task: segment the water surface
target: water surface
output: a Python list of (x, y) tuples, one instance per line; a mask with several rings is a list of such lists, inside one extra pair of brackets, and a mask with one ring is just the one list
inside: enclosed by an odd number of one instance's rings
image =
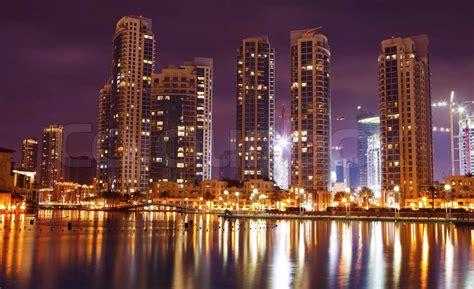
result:
[[(173, 288), (177, 289), (220, 288), (464, 288), (474, 288), (474, 231), (469, 228), (456, 228), (450, 225), (379, 222), (359, 222), (288, 220), (273, 221), (263, 220), (224, 220), (212, 215), (185, 215), (174, 213), (119, 213), (60, 211), (41, 211), (32, 226), (28, 216), (0, 216), (0, 285), (1, 289), (110, 288)], [(192, 220), (194, 224), (187, 229), (184, 224)], [(68, 231), (68, 222), (73, 226)]]

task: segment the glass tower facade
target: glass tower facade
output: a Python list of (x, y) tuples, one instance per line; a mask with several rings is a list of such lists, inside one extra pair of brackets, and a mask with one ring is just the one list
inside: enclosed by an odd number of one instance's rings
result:
[(382, 41), (378, 60), (379, 66), (379, 89), (381, 133), (382, 167), (382, 191), (386, 194), (392, 193), (397, 185), (400, 189), (400, 202), (402, 206), (417, 202), (423, 192), (428, 192), (433, 180), (432, 136), (431, 98), (429, 50), (428, 36), (422, 35), (413, 37), (401, 38), (393, 38)]
[[(107, 83), (101, 93), (99, 123), (104, 123), (105, 127), (99, 127), (99, 141), (106, 141), (106, 144), (99, 144), (98, 151), (99, 157), (104, 154), (104, 159), (98, 161), (98, 180), (102, 187), (124, 194), (147, 191), (150, 179), (149, 174), (151, 147), (151, 122), (150, 118), (151, 92), (151, 79), (154, 66), (154, 39), (151, 20), (140, 16), (125, 16), (118, 21), (113, 42), (113, 53), (112, 72), (109, 88)], [(100, 120), (101, 117), (108, 117), (108, 120)], [(108, 100), (103, 99), (107, 94)]]
[(275, 98), (275, 53), (269, 42), (267, 37), (263, 36), (244, 39), (238, 51), (237, 62), (237, 119), (236, 124), (237, 140), (237, 166), (240, 180), (258, 179), (273, 180), (273, 152), (274, 130)]
[(331, 112), (330, 99), (330, 50), (327, 37), (313, 29), (291, 31), (291, 128), (292, 132), (291, 165), (291, 185), (293, 192), (304, 195), (307, 204), (315, 208), (322, 209), (329, 203), (331, 198), (328, 194), (330, 183), (330, 135), (331, 129), (330, 116)]

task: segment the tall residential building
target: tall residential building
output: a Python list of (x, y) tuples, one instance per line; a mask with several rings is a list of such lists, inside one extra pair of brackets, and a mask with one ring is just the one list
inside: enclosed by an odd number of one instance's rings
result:
[(40, 179), (40, 183), (42, 188), (52, 187), (55, 182), (60, 181), (62, 174), (62, 166), (63, 144), (63, 126), (59, 125), (51, 125), (43, 129), (42, 143), (41, 166)]
[(330, 99), (330, 50), (327, 37), (314, 29), (291, 31), (291, 125), (292, 137), (291, 160), (291, 188), (300, 195), (303, 191), (305, 197), (313, 208), (323, 209), (329, 203), (331, 198), (328, 194), (330, 183), (330, 135), (331, 129), (330, 116), (331, 112)]
[(474, 174), (474, 115), (464, 117), (464, 118), (459, 121), (459, 148), (460, 170), (460, 174), (463, 175)]
[(365, 186), (371, 189), (377, 199), (381, 197), (381, 180), (382, 176), (381, 172), (381, 156), (380, 133), (370, 135), (367, 140), (366, 163), (366, 168), (367, 182)]
[(111, 129), (110, 124), (111, 120), (110, 109), (110, 104), (112, 89), (111, 81), (109, 80), (100, 91), (99, 96), (99, 106), (98, 125), (97, 148), (97, 154), (96, 158), (97, 162), (96, 174), (97, 182), (97, 187), (99, 191), (106, 191), (110, 189), (110, 184), (108, 163), (110, 152), (110, 133)]
[(359, 185), (361, 187), (368, 187), (370, 182), (368, 174), (368, 162), (367, 164), (368, 156), (368, 138), (376, 134), (380, 135), (380, 118), (371, 114), (366, 113), (362, 113), (357, 116), (358, 137), (357, 148), (360, 180)]
[(22, 145), (22, 152), (21, 167), (29, 171), (35, 171), (37, 170), (38, 148), (38, 143), (37, 139), (33, 138), (27, 138), (23, 140)]
[(262, 36), (243, 39), (242, 44), (238, 50), (237, 63), (237, 122), (236, 126), (237, 138), (237, 164), (240, 180), (260, 179), (273, 180), (273, 148), (274, 130), (275, 98), (275, 51), (271, 46), (266, 36)]
[(426, 35), (412, 37), (387, 39), (382, 41), (378, 60), (379, 66), (379, 88), (382, 158), (382, 189), (386, 196), (392, 192), (397, 185), (400, 189), (400, 202), (402, 206), (418, 201), (422, 192), (428, 191), (433, 181), (431, 98), (429, 48), (428, 39)]
[(240, 176), (236, 166), (238, 159), (237, 160), (236, 147), (237, 149), (236, 142), (235, 131), (233, 131), (234, 135), (232, 135), (227, 138), (227, 142), (229, 146), (228, 149), (223, 152), (219, 157), (219, 161), (216, 165), (218, 166), (219, 170), (219, 179), (221, 180), (225, 179), (232, 180), (237, 180)]
[(196, 152), (196, 181), (199, 182), (203, 180), (207, 180), (212, 178), (212, 148), (213, 144), (212, 123), (212, 102), (213, 88), (212, 84), (213, 72), (213, 59), (209, 58), (195, 57), (193, 61), (185, 63), (182, 67), (194, 71), (197, 78), (196, 91), (197, 95), (196, 102)]
[(198, 77), (196, 73), (193, 69), (181, 68), (171, 66), (154, 75), (153, 76), (152, 109), (152, 154), (151, 177), (152, 181), (173, 181), (183, 185), (194, 184), (196, 180), (196, 116), (197, 82)]
[(125, 16), (118, 21), (113, 42), (112, 74), (109, 82), (105, 85), (100, 94), (98, 161), (98, 180), (101, 188), (119, 192), (123, 194), (147, 191), (150, 179), (149, 175), (151, 146), (151, 120), (150, 113), (152, 72), (154, 68), (154, 47), (155, 43), (151, 20), (140, 16)]

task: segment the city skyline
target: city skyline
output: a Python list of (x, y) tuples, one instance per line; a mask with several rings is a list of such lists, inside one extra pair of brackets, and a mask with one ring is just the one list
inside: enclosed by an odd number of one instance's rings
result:
[[(354, 107), (348, 103), (343, 107), (339, 104), (348, 98), (340, 96), (344, 94), (338, 91), (347, 84), (343, 84), (344, 78), (338, 77), (337, 69), (333, 75), (334, 80), (332, 100), (334, 100), (333, 105), (333, 118), (338, 115), (342, 115), (346, 117), (346, 120), (342, 122), (333, 121), (334, 127), (332, 132), (338, 131), (342, 128), (355, 128), (355, 122), (350, 121), (351, 119), (350, 115), (356, 104), (360, 104), (369, 109), (376, 111), (376, 106), (367, 104), (367, 102), (373, 102), (377, 99), (376, 94), (373, 88), (376, 88), (376, 78), (372, 77), (369, 82), (373, 92), (371, 97), (366, 97), (366, 99), (361, 99), (361, 101), (354, 101)], [(277, 104), (276, 108), (278, 109), (281, 104), (287, 104), (289, 91), (288, 87), (281, 84), (285, 79), (289, 77), (288, 69), (283, 65), (282, 67), (278, 65), (278, 62), (288, 62), (289, 60), (288, 46), (284, 47), (281, 46), (281, 41), (282, 37), (274, 37), (276, 33), (281, 34), (288, 33), (289, 30), (286, 31), (282, 29), (269, 29), (269, 33), (270, 42), (274, 44), (274, 39), (280, 48), (276, 47), (277, 60), (277, 87), (276, 94)], [(223, 82), (230, 82), (227, 81), (218, 80), (223, 70), (222, 67), (222, 61), (227, 62), (233, 60), (232, 56), (230, 59), (219, 57), (215, 57), (214, 53), (201, 53), (199, 47), (193, 55), (205, 55), (210, 57), (214, 57), (219, 65), (216, 65), (216, 81), (214, 82), (216, 86), (216, 100), (214, 106), (219, 108), (215, 109), (216, 113), (215, 117), (220, 120), (227, 119), (222, 116), (223, 112), (227, 114), (232, 108), (228, 103), (232, 96), (232, 89), (222, 89)], [(433, 76), (433, 100), (441, 99), (441, 95), (447, 95), (446, 91), (453, 89), (460, 92), (458, 97), (465, 99), (470, 97), (468, 93), (463, 93), (463, 86), (465, 91), (466, 85), (454, 85), (444, 88), (445, 92), (435, 92), (438, 91), (443, 91), (437, 87), (437, 78), (439, 79), (441, 73), (437, 72), (436, 65), (432, 64)], [(24, 130), (18, 129), (26, 132), (20, 136), (17, 131), (5, 133), (7, 142), (3, 146), (15, 148), (18, 153), (19, 150), (19, 144), (22, 137), (36, 136), (40, 133), (34, 131), (41, 130), (25, 129)], [(311, 20), (311, 26), (306, 25), (301, 27), (315, 27), (320, 24), (324, 24), (323, 31), (330, 39), (331, 43), (334, 43), (336, 38), (337, 45), (332, 44), (330, 49), (334, 50), (334, 46), (339, 49), (335, 51), (340, 51), (341, 44), (340, 39), (341, 35), (345, 35), (344, 37), (348, 36), (344, 34), (331, 33), (331, 30), (335, 27), (332, 25), (327, 25), (323, 22), (331, 22), (326, 19), (326, 21)], [(161, 48), (162, 45), (171, 45), (174, 41), (168, 41), (158, 33), (157, 36), (160, 39), (160, 50), (158, 54), (164, 53), (165, 57), (158, 57), (164, 60), (158, 62), (160, 67), (170, 62), (175, 63), (173, 64), (180, 63), (192, 57), (187, 57), (186, 52), (175, 58), (181, 60), (174, 61), (172, 57), (166, 57), (166, 54), (171, 52)], [(222, 126), (223, 121), (216, 121), (220, 124), (216, 126), (215, 135), (219, 135), (216, 139), (216, 150), (214, 153), (214, 157), (218, 156), (227, 146), (225, 139), (229, 135), (221, 132), (229, 131), (229, 124), (225, 127)], [(44, 115), (38, 123), (45, 122), (43, 126), (45, 126), (50, 123), (60, 123), (64, 124), (73, 123), (79, 118), (69, 111), (70, 117), (58, 117), (59, 120), (54, 122), (43, 120), (56, 117), (62, 114), (64, 109), (66, 111), (73, 108), (63, 107), (60, 111), (54, 111), (49, 115)], [(74, 141), (78, 136), (71, 136), (71, 141), (69, 141), (68, 148), (70, 147), (70, 153), (76, 155), (82, 155), (85, 149), (87, 154), (92, 150), (91, 146), (92, 140), (84, 144), (79, 141)], [(443, 154), (437, 153), (442, 149), (442, 145), (436, 145), (436, 143), (442, 144), (446, 143), (447, 138), (446, 135), (435, 135), (435, 155), (442, 159)], [(433, 53), (432, 62), (436, 64), (437, 58), (441, 58), (441, 56), (437, 56), (441, 48), (436, 46), (441, 46), (439, 41), (436, 41), (437, 37), (434, 37), (435, 40), (430, 36), (431, 47), (432, 51), (438, 51), (438, 53)], [(100, 29), (108, 30), (108, 36), (103, 36), (103, 39), (110, 39), (110, 33), (113, 26), (112, 22), (101, 21)], [(97, 103), (97, 91), (100, 85), (95, 88), (95, 95), (88, 95), (87, 97), (79, 98), (86, 102)], [(443, 172), (444, 166), (437, 165), (435, 161), (435, 171), (438, 167), (437, 179), (441, 179), (441, 175), (449, 176), (449, 170)], [(408, 36), (426, 32), (431, 35), (428, 31), (420, 31), (420, 28), (410, 28), (417, 31), (404, 33), (400, 32), (395, 35), (399, 36)], [(84, 109), (79, 106), (77, 110), (81, 110), (81, 115), (90, 115), (90, 112), (97, 109), (94, 107), (88, 106)], [(335, 57), (334, 66), (337, 67), (337, 60), (343, 58), (348, 57), (346, 53), (332, 52)], [(372, 51), (376, 51), (379, 42), (384, 38), (380, 37), (376, 40), (378, 41), (369, 42)], [(102, 58), (110, 59), (110, 41), (101, 41), (109, 46), (108, 51), (104, 51)], [(225, 71), (235, 71), (235, 65), (228, 63), (225, 66)], [(371, 61), (367, 61), (367, 65), (376, 66), (374, 59), (377, 54), (371, 54)], [(243, 28), (242, 31), (237, 31), (233, 37), (234, 39), (240, 34), (246, 33)], [(87, 117), (90, 123), (95, 123), (96, 117)], [(358, 95), (361, 95), (356, 91), (361, 88), (355, 88), (351, 94)], [(390, 29), (387, 29), (387, 32), (380, 32), (386, 37), (389, 33)], [(239, 42), (234, 42), (234, 48), (229, 50), (231, 54), (235, 51), (235, 44)], [(155, 20), (157, 19), (152, 15), (145, 15)], [(227, 102), (222, 105), (223, 95), (227, 96), (223, 99)], [(82, 55), (82, 50), (78, 49), (76, 52)], [(102, 82), (105, 82), (104, 76), (100, 77)], [(9, 137), (12, 133), (18, 136)], [(16, 162), (19, 163), (19, 159), (16, 155)], [(88, 137), (92, 137), (95, 133), (91, 133)], [(15, 95), (17, 90), (13, 90), (13, 95)], [(443, 116), (442, 112), (432, 112), (435, 113), (439, 113)], [(50, 103), (51, 108), (56, 107)], [(119, 17), (116, 17), (114, 22), (118, 20)], [(105, 66), (105, 68), (110, 67), (110, 64)], [(466, 89), (469, 92), (469, 84)], [(38, 90), (40, 94), (42, 94), (41, 90)], [(49, 102), (43, 101), (41, 103), (47, 103)], [(161, 25), (159, 30), (163, 29)], [(363, 75), (361, 79), (366, 78)], [(467, 44), (464, 48), (469, 47)], [(35, 117), (33, 112), (32, 118)], [(357, 100), (357, 96), (353, 98)], [(19, 127), (21, 129), (21, 121)], [(469, 76), (469, 71), (466, 75)], [(13, 111), (15, 107), (13, 104)], [(3, 133), (3, 126), (1, 130)], [(261, 27), (260, 30), (264, 30)]]
[(158, 288), (191, 289), (230, 288), (299, 288), (468, 288), (474, 279), (474, 157), (474, 23), (472, 0), (435, 1), (335, 0), (277, 0), (131, 1), (127, 0), (75, 1), (20, 1), (7, 1), (0, 10), (2, 33), (0, 87), (0, 289)]

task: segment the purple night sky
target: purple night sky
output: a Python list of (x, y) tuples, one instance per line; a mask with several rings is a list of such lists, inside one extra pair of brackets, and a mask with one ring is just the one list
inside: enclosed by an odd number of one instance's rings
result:
[[(22, 137), (41, 137), (42, 128), (50, 123), (92, 125), (93, 131), (89, 133), (77, 133), (68, 138), (67, 150), (70, 155), (92, 155), (97, 120), (98, 92), (110, 74), (112, 51), (112, 41), (116, 20), (125, 15), (141, 15), (153, 19), (153, 28), (157, 41), (157, 69), (172, 64), (180, 64), (197, 56), (214, 58), (214, 130), (215, 158), (228, 148), (227, 139), (235, 121), (236, 50), (245, 36), (268, 35), (271, 43), (276, 48), (277, 112), (284, 105), (289, 108), (289, 34), (291, 30), (323, 26), (321, 32), (328, 36), (332, 54), (332, 117), (345, 116), (345, 121), (333, 121), (333, 132), (344, 130), (337, 135), (351, 136), (355, 127), (356, 106), (361, 105), (368, 111), (378, 111), (377, 83), (377, 58), (380, 41), (388, 37), (428, 34), (431, 46), (432, 100), (445, 99), (453, 89), (458, 99), (473, 100), (474, 60), (473, 5), (468, 1), (388, 1), (384, 0), (360, 1), (327, 0), (323, 1), (283, 0), (250, 1), (244, 0), (186, 1), (22, 1), (3, 2), (0, 15), (3, 39), (0, 51), (2, 68), (0, 72), (0, 99), (2, 118), (0, 125), (0, 146), (16, 149), (15, 161), (19, 161)], [(434, 133), (435, 177), (439, 179), (449, 175), (449, 138), (447, 133)], [(448, 127), (447, 111), (433, 110), (434, 125)], [(345, 139), (345, 156), (355, 155), (355, 139)]]

